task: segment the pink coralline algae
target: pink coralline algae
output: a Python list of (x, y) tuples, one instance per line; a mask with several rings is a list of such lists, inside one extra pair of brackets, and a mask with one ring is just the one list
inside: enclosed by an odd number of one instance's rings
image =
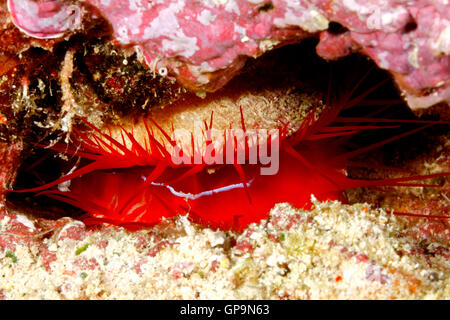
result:
[[(83, 1), (55, 0), (7, 0), (15, 24), (30, 36), (48, 38), (60, 36), (81, 27), (80, 19), (100, 14), (111, 24), (114, 39), (122, 45), (137, 50), (150, 68), (164, 74), (167, 70), (186, 86), (198, 90), (214, 91), (222, 86), (240, 70), (248, 57), (256, 57), (276, 47), (299, 41), (308, 36), (317, 36), (320, 40), (317, 49), (318, 54), (326, 59), (336, 59), (355, 51), (361, 51), (375, 61), (379, 67), (390, 71), (411, 107), (416, 109), (430, 106), (440, 102), (450, 103), (450, 0), (419, 0), (411, 1), (389, 0), (206, 0), (199, 1), (179, 0), (87, 0)], [(329, 27), (332, 21), (344, 26), (337, 32)]]
[(73, 30), (79, 27), (81, 23), (81, 10), (78, 6), (61, 1), (43, 0), (34, 1), (24, 0), (15, 1), (13, 0), (8, 0), (7, 3), (11, 17), (16, 26), (25, 33), (36, 38), (55, 38), (63, 36), (68, 31)]

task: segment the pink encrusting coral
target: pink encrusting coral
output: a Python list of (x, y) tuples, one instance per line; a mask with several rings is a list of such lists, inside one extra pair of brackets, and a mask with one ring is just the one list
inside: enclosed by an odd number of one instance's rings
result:
[(16, 26), (25, 33), (36, 38), (55, 38), (63, 36), (67, 31), (74, 30), (80, 26), (81, 22), (81, 8), (68, 2), (51, 0), (43, 1), (40, 0), (36, 1), (25, 0), (15, 1), (8, 0), (7, 3), (11, 17)]
[[(376, 62), (378, 66), (391, 72), (412, 108), (423, 108), (441, 102), (450, 102), (450, 4), (447, 0), (418, 1), (344, 0), (340, 1), (322, 0), (272, 0), (211, 0), (197, 1), (175, 0), (153, 1), (129, 0), (87, 0), (83, 1), (55, 0), (50, 1), (34, 0), (8, 0), (14, 23), (31, 36), (47, 38), (55, 37), (78, 28), (82, 13), (87, 23), (99, 13), (111, 24), (114, 38), (122, 45), (133, 47), (141, 53), (149, 66), (165, 74), (166, 68), (187, 86), (201, 90), (213, 91), (221, 87), (241, 69), (248, 57), (256, 57), (275, 47), (298, 41), (313, 34), (320, 37), (317, 53), (327, 59), (335, 59), (356, 50), (362, 51)], [(337, 31), (330, 27), (330, 22), (336, 22), (345, 27)]]

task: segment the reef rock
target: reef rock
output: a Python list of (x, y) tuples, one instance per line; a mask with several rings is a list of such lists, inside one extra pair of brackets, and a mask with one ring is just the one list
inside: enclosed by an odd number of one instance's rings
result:
[(33, 37), (42, 38), (56, 38), (73, 31), (83, 29), (83, 25), (100, 16), (106, 19), (112, 27), (112, 35), (119, 44), (137, 50), (150, 67), (163, 74), (170, 73), (186, 86), (198, 90), (215, 91), (229, 81), (243, 66), (248, 57), (256, 57), (273, 48), (295, 42), (312, 35), (320, 39), (317, 49), (318, 54), (326, 59), (335, 59), (355, 51), (363, 52), (376, 62), (379, 67), (390, 71), (412, 109), (425, 108), (441, 102), (450, 103), (450, 2), (446, 0), (418, 0), (414, 1), (384, 0), (207, 0), (198, 1), (178, 0), (151, 1), (137, 0), (88, 0), (82, 1), (60, 0), (8, 0), (8, 6), (14, 23), (24, 32)]

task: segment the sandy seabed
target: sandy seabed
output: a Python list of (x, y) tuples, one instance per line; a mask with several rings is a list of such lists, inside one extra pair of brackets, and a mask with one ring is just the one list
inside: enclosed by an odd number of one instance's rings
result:
[[(156, 228), (131, 232), (115, 227), (88, 232), (82, 222), (66, 219), (65, 223), (39, 244), (16, 245), (15, 250), (5, 250), (0, 253), (0, 297), (4, 299), (281, 299), (450, 299), (450, 270), (448, 245), (436, 234), (435, 241), (421, 239), (422, 228), (438, 228), (439, 221), (428, 221), (412, 230), (405, 219), (396, 217), (380, 209), (375, 210), (364, 204), (343, 205), (338, 202), (316, 202), (313, 211), (297, 210), (286, 204), (278, 204), (272, 210), (267, 220), (251, 225), (240, 235), (230, 232), (217, 231), (192, 225), (186, 217), (164, 222)], [(3, 219), (0, 223), (1, 231), (8, 222)]]

